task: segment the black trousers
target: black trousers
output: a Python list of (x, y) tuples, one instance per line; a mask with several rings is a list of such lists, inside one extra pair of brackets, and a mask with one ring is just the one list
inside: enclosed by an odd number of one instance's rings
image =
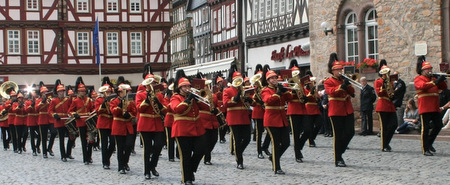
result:
[(87, 127), (85, 126), (83, 127), (78, 127), (79, 129), (79, 133), (82, 146), (83, 159), (83, 163), (88, 162), (90, 162), (92, 159), (92, 145), (87, 143)]
[(134, 138), (132, 145), (132, 150), (130, 151), (135, 151), (135, 146), (137, 134), (138, 133), (137, 130), (137, 124), (133, 124), (133, 128), (134, 134), (131, 134), (135, 137)]
[[(361, 117), (362, 121), (361, 130), (362, 133), (372, 133), (373, 131), (373, 118), (372, 114), (373, 110), (372, 109), (370, 110), (361, 111)], [(396, 115), (395, 118), (397, 118)]]
[(191, 137), (176, 137), (175, 139), (177, 144), (180, 157), (181, 168), (182, 176), (182, 183), (193, 180), (194, 172), (196, 172), (198, 168), (200, 162), (204, 154), (206, 146), (206, 139), (205, 134), (201, 136)]
[(323, 123), (321, 116), (322, 115), (307, 115), (307, 122), (311, 123), (311, 125), (312, 131), (308, 140), (310, 143), (310, 145), (312, 141), (313, 143), (321, 129), (322, 129)]
[[(165, 127), (166, 135), (166, 140), (168, 152), (168, 159), (174, 159), (174, 157), (175, 149), (174, 151), (175, 145), (175, 140), (172, 136), (171, 138), (171, 133), (172, 127)], [(179, 158), (179, 154), (178, 150), (176, 150), (177, 158)]]
[(28, 135), (28, 131), (26, 125), (16, 125), (16, 133), (18, 149), (20, 151), (25, 150), (25, 145)]
[(156, 168), (159, 158), (160, 154), (165, 142), (164, 143), (165, 137), (164, 132), (140, 132), (141, 139), (143, 143), (144, 151), (144, 174), (150, 174), (150, 170)]
[(421, 135), (422, 145), (422, 149), (423, 153), (430, 150), (430, 148), (433, 144), (443, 125), (441, 119), (440, 114), (437, 112), (432, 112), (428, 113), (424, 113), (420, 115), (421, 119), (422, 126)]
[(55, 139), (58, 133), (56, 127), (55, 129), (54, 124), (50, 124), (49, 126), (50, 136), (48, 147), (48, 150), (51, 151), (52, 151), (53, 146), (54, 142)]
[(11, 139), (13, 146), (13, 150), (16, 151), (18, 150), (18, 146), (17, 137), (16, 127), (12, 124), (10, 124), (9, 127), (9, 132), (11, 135), (9, 136)]
[(32, 149), (33, 152), (37, 152), (38, 147), (39, 148), (41, 141), (40, 135), (39, 132), (39, 126), (30, 126), (29, 129), (31, 139), (30, 140), (31, 145)]
[(354, 114), (349, 114), (351, 115), (343, 116), (331, 116), (330, 119), (332, 125), (333, 131), (334, 143), (333, 141), (334, 155), (335, 163), (337, 163), (337, 161), (343, 160), (342, 155), (345, 152), (348, 145), (353, 137), (355, 132), (354, 129)]
[(305, 143), (310, 137), (312, 133), (312, 127), (313, 123), (309, 122), (306, 115), (289, 115), (290, 119), (291, 129), (294, 145), (295, 159), (299, 159), (303, 158), (301, 151), (304, 147)]
[[(262, 154), (263, 149), (264, 150), (267, 150), (269, 146), (270, 142), (270, 138), (269, 134), (266, 134), (266, 138), (265, 136), (264, 141), (263, 143), (262, 140), (262, 138), (264, 130), (263, 119), (254, 119), (255, 123), (256, 123), (255, 126), (256, 132), (255, 130), (256, 136), (257, 150), (258, 154)], [(261, 144), (262, 143), (262, 146)]]
[[(229, 129), (229, 126), (227, 125), (223, 125), (225, 126), (219, 127), (219, 139), (224, 141), (226, 140), (225, 137), (226, 134)], [(226, 118), (226, 114), (227, 113), (223, 112), (225, 118)]]
[(322, 113), (322, 117), (324, 128), (324, 134), (327, 135), (331, 135), (332, 133), (332, 128), (330, 119), (328, 115), (328, 109), (324, 109)]
[(3, 145), (4, 149), (8, 149), (9, 147), (9, 140), (7, 139), (7, 135), (9, 135), (9, 128), (7, 127), (1, 127), (1, 138), (3, 142)]
[(115, 138), (117, 146), (117, 153), (118, 167), (118, 171), (119, 171), (125, 168), (128, 164), (132, 148), (133, 140), (134, 140), (133, 136), (135, 135), (131, 134), (128, 134), (125, 136), (120, 136), (116, 135)]
[(211, 162), (211, 153), (215, 146), (217, 142), (218, 138), (218, 129), (206, 129), (205, 137), (206, 141), (206, 146), (204, 158), (204, 162)]
[(110, 165), (110, 159), (114, 151), (115, 147), (115, 140), (114, 136), (111, 135), (111, 129), (99, 129), (99, 133), (101, 146), (102, 158), (102, 164), (105, 165)]
[(39, 125), (40, 130), (40, 134), (42, 145), (42, 150), (43, 154), (47, 154), (47, 153), (48, 150), (52, 150), (53, 145), (55, 137), (56, 137), (57, 133), (57, 132), (55, 133), (51, 130), (50, 134), (51, 132), (49, 143), (47, 147), (48, 131), (53, 127), (51, 124), (47, 124), (45, 125)]
[(378, 112), (380, 120), (381, 134), (381, 149), (388, 148), (390, 147), (389, 144), (394, 134), (398, 124), (397, 123), (397, 119), (396, 112)]
[(243, 153), (250, 141), (251, 135), (251, 125), (249, 124), (247, 125), (234, 125), (230, 126), (233, 138), (233, 146), (237, 164), (243, 164)]
[(267, 130), (271, 138), (272, 142), (272, 167), (273, 171), (281, 170), (280, 159), (289, 146), (290, 144), (289, 131), (289, 127), (266, 127)]
[(65, 146), (65, 136), (68, 135), (68, 131), (66, 127), (59, 127), (61, 128), (57, 128), (59, 137), (59, 144), (61, 159), (64, 158), (68, 158), (70, 155), (71, 157), (72, 147), (74, 143), (74, 140), (71, 140), (68, 136), (67, 147), (66, 149)]

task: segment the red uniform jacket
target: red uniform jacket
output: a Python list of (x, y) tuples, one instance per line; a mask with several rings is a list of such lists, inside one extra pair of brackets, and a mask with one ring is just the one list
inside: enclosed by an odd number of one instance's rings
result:
[(2, 115), (3, 111), (7, 111), (6, 110), (4, 105), (0, 105), (0, 127), (9, 127), (8, 122), (8, 116), (6, 113), (4, 116)]
[(15, 115), (16, 115), (13, 111), (12, 106), (12, 102), (13, 101), (9, 100), (5, 102), (4, 106), (5, 108), (8, 112), (8, 120), (7, 118), (8, 125), (14, 125)]
[(223, 100), (223, 93), (221, 91), (217, 91), (219, 92), (214, 93), (218, 99), (218, 102), (216, 106), (221, 112), (226, 113), (226, 108), (224, 107)]
[[(104, 97), (100, 97), (96, 99), (95, 104), (95, 110), (98, 116), (97, 123), (96, 127), (99, 129), (111, 129), (113, 120), (113, 117), (110, 108), (110, 103), (109, 101), (104, 103), (105, 98)], [(104, 106), (101, 105), (103, 104)]]
[(306, 113), (308, 115), (320, 115), (321, 113), (319, 108), (318, 101), (315, 95), (310, 93), (312, 91), (305, 89), (305, 94), (307, 94), (307, 102), (305, 103)]
[(48, 107), (50, 100), (50, 98), (47, 98), (47, 102), (42, 102), (42, 98), (40, 98), (35, 101), (35, 108), (39, 114), (38, 121), (38, 125), (46, 125), (50, 124), (50, 120), (48, 112)]
[[(128, 134), (134, 134), (133, 126), (132, 121), (136, 116), (136, 107), (134, 102), (132, 101), (124, 102), (122, 108), (118, 107), (118, 104), (119, 106), (121, 100), (118, 98), (114, 98), (110, 103), (110, 111), (112, 112), (113, 116), (113, 121), (111, 131), (111, 135), (114, 135), (125, 136)], [(132, 116), (128, 119), (123, 118), (123, 113), (127, 112)]]
[[(136, 103), (138, 115), (137, 131), (142, 132), (163, 132), (164, 130), (164, 125), (160, 113), (155, 112), (153, 106), (158, 106), (155, 101), (155, 105), (151, 105), (152, 100), (151, 102), (150, 100), (148, 104), (145, 100), (147, 99), (147, 92), (145, 91), (138, 93), (136, 96)], [(167, 108), (164, 105), (165, 101), (163, 95), (160, 93), (156, 93), (155, 95), (160, 103), (164, 106), (160, 111), (163, 115), (167, 112)]]
[(293, 98), (291, 93), (287, 91), (281, 94), (281, 96), (277, 94), (276, 93), (277, 89), (275, 87), (269, 86), (267, 87), (266, 87), (261, 91), (261, 95), (265, 104), (264, 125), (264, 127), (285, 127), (289, 126), (286, 116), (285, 106), (287, 102), (291, 100)]
[[(219, 125), (217, 116), (212, 113), (211, 114), (210, 108), (209, 106), (203, 103), (199, 103), (199, 109), (200, 121), (203, 125), (205, 129), (217, 129)], [(213, 93), (213, 104), (216, 105), (217, 105), (218, 101), (217, 102), (217, 98)]]
[(86, 97), (82, 98), (80, 97), (76, 97), (78, 98), (73, 99), (69, 108), (68, 113), (71, 117), (75, 113), (77, 113), (81, 118), (76, 120), (76, 126), (79, 127), (85, 127), (86, 125), (85, 121), (93, 110), (93, 103), (90, 98)]
[(38, 126), (38, 115), (39, 115), (36, 109), (35, 110), (35, 106), (31, 106), (32, 104), (32, 100), (29, 100), (25, 101), (25, 110), (27, 114), (27, 120), (26, 122), (27, 126)]
[[(384, 79), (380, 78), (379, 78), (374, 82), (375, 90), (376, 88), (376, 93), (378, 97), (378, 101), (376, 107), (376, 111), (379, 112), (397, 112), (393, 103), (390, 99), (388, 94), (385, 88), (382, 89)], [(394, 87), (392, 82), (390, 82), (392, 87)]]
[(21, 125), (26, 125), (27, 118), (27, 114), (25, 109), (25, 105), (23, 102), (22, 108), (19, 108), (19, 104), (18, 102), (14, 102), (12, 107), (13, 111), (16, 115), (14, 122), (15, 127), (16, 126)]
[(173, 111), (171, 107), (170, 98), (166, 96), (165, 98), (164, 98), (167, 110), (167, 111), (164, 122), (164, 127), (172, 127), (173, 122), (174, 120)]
[(439, 106), (439, 95), (438, 91), (439, 89), (443, 90), (447, 88), (446, 82), (442, 82), (438, 84), (434, 84), (433, 79), (430, 78), (422, 75), (418, 75), (414, 80), (415, 89), (416, 89), (418, 96), (418, 102), (419, 114), (421, 114), (431, 112), (438, 112), (440, 111)]
[[(65, 122), (67, 121), (68, 115), (67, 113), (71, 104), (71, 99), (70, 97), (66, 97), (62, 99), (61, 99), (57, 97), (52, 99), (49, 105), (49, 110), (48, 108), (49, 115), (52, 117), (49, 119), (53, 119), (55, 129), (56, 128), (65, 127)], [(53, 114), (54, 115), (56, 114), (62, 119), (58, 121), (53, 118)]]
[(230, 87), (226, 89), (225, 88), (223, 95), (223, 99), (224, 105), (227, 111), (226, 117), (226, 121), (228, 125), (247, 125), (251, 124), (250, 118), (249, 117), (249, 113), (250, 115), (249, 109), (246, 108), (243, 103), (244, 100), (242, 98), (237, 102), (235, 102), (233, 97), (237, 95), (238, 91), (238, 89), (234, 87)]
[(263, 105), (259, 105), (261, 104), (256, 101), (259, 101), (256, 97), (254, 93), (252, 96), (254, 100), (253, 105), (252, 103), (253, 108), (252, 115), (252, 119), (263, 119), (264, 117), (264, 110), (262, 106)]
[(205, 129), (202, 124), (199, 120), (199, 108), (195, 99), (192, 99), (190, 104), (185, 103), (184, 100), (187, 98), (179, 94), (175, 93), (171, 98), (170, 102), (174, 115), (174, 121), (172, 127), (172, 137), (182, 137), (186, 136), (189, 137), (200, 136), (205, 133)]
[(329, 98), (328, 109), (328, 116), (346, 116), (351, 114), (354, 112), (353, 107), (351, 101), (351, 96), (354, 96), (355, 91), (353, 87), (351, 85), (347, 86), (347, 90), (342, 90), (344, 89), (340, 88), (343, 81), (342, 79), (333, 76), (325, 80), (324, 85), (325, 87), (325, 91)]
[[(296, 93), (291, 92), (292, 96), (292, 99), (289, 101), (287, 111), (287, 115), (305, 115), (307, 114), (306, 105), (305, 107), (305, 102), (303, 103), (301, 103), (299, 98)], [(306, 96), (307, 94), (304, 89), (303, 87), (299, 87), (302, 88), (305, 93)]]

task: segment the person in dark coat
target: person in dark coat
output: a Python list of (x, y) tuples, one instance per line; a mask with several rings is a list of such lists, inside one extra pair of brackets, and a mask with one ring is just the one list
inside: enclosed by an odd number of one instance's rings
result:
[(372, 118), (373, 110), (373, 103), (374, 103), (376, 99), (376, 95), (373, 87), (367, 84), (367, 79), (364, 77), (360, 77), (360, 82), (363, 87), (361, 91), (360, 100), (360, 108), (362, 121), (361, 128), (361, 132), (358, 134), (364, 136), (373, 134), (373, 116)]
[(397, 71), (396, 71), (392, 74), (397, 75), (398, 75), (398, 79), (395, 81), (394, 82), (394, 95), (393, 102), (396, 109), (397, 114), (398, 124), (400, 125), (404, 122), (403, 119), (404, 107), (402, 107), (403, 105), (403, 101), (404, 95), (406, 91), (406, 86), (405, 82), (401, 79), (400, 78), (400, 73)]

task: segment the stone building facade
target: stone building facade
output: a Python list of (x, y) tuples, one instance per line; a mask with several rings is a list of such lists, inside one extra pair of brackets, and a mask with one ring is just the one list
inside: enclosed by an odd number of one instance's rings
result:
[[(320, 78), (330, 76), (325, 67), (332, 52), (336, 52), (340, 60), (349, 61), (351, 53), (351, 41), (355, 41), (353, 49), (358, 52), (355, 62), (360, 62), (365, 58), (386, 59), (390, 68), (395, 71), (399, 71), (408, 88), (403, 102), (414, 96), (415, 92), (413, 81), (417, 75), (415, 71), (417, 59), (416, 53), (425, 54), (426, 58), (434, 67), (433, 72), (439, 72), (439, 63), (449, 61), (449, 0), (375, 0), (309, 0), (311, 55), (311, 70)], [(376, 35), (375, 57), (369, 55), (370, 45), (368, 36), (372, 30), (367, 29), (371, 25), (375, 25), (375, 29), (372, 34)], [(349, 17), (353, 13), (353, 25), (355, 37), (349, 39)], [(334, 32), (325, 34), (321, 25), (325, 22), (329, 22)], [(372, 11), (376, 11), (375, 21), (371, 22), (367, 19)], [(359, 74), (359, 76), (367, 76), (373, 80), (377, 78), (377, 73), (371, 74)], [(355, 110), (359, 110), (358, 96), (354, 101)], [(373, 81), (368, 84), (374, 85)]]

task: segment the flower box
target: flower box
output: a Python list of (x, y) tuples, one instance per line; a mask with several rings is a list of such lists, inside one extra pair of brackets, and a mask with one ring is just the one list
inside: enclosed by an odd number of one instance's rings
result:
[(376, 73), (376, 68), (374, 67), (365, 67), (361, 69), (361, 73)]

